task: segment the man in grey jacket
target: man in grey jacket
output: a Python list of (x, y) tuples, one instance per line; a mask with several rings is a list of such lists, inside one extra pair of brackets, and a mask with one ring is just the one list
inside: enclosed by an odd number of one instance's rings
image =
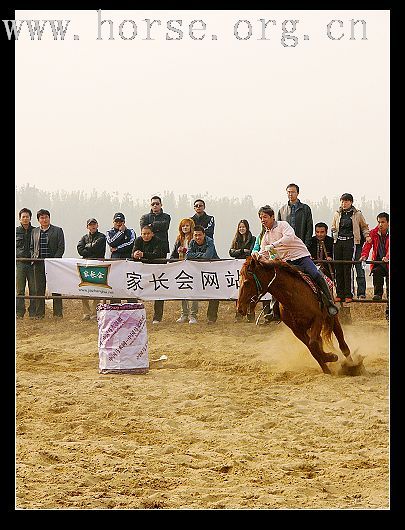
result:
[[(37, 219), (40, 225), (39, 227), (33, 229), (31, 236), (31, 243), (30, 248), (31, 254), (31, 258), (62, 258), (65, 248), (64, 234), (62, 228), (50, 224), (50, 211), (41, 208), (37, 213)], [(34, 277), (35, 295), (44, 297), (46, 288), (45, 261), (34, 262)], [(36, 304), (36, 310), (35, 314), (37, 319), (43, 319), (45, 315), (45, 299), (37, 299)], [(62, 307), (62, 299), (53, 299), (53, 314), (54, 318), (63, 318)], [(56, 292), (51, 294), (56, 296)]]

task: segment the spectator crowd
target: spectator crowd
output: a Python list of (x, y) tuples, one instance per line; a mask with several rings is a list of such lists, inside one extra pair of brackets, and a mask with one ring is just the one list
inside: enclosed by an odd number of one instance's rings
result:
[[(350, 304), (356, 295), (359, 300), (366, 299), (365, 262), (371, 253), (371, 271), (374, 293), (373, 300), (382, 300), (385, 286), (387, 300), (389, 295), (389, 214), (383, 211), (377, 215), (377, 225), (370, 230), (362, 212), (355, 207), (352, 194), (344, 192), (340, 198), (340, 205), (332, 215), (330, 236), (327, 222), (313, 223), (311, 208), (299, 200), (299, 185), (292, 183), (286, 187), (287, 201), (279, 210), (277, 216), (269, 204), (261, 207), (258, 212), (262, 230), (256, 237), (251, 233), (249, 220), (241, 219), (236, 226), (234, 236), (230, 243), (229, 254), (231, 258), (243, 259), (255, 253), (268, 259), (281, 258), (306, 273), (315, 281), (324, 297), (330, 314), (337, 314), (340, 303)], [(113, 215), (111, 228), (104, 233), (100, 232), (96, 217), (89, 217), (86, 222), (86, 231), (77, 244), (77, 253), (84, 259), (130, 259), (151, 262), (158, 260), (207, 260), (220, 259), (215, 246), (215, 219), (205, 211), (206, 205), (203, 199), (194, 200), (194, 214), (179, 221), (178, 233), (171, 250), (168, 237), (171, 215), (163, 211), (162, 199), (155, 195), (150, 200), (150, 211), (141, 216), (138, 237), (135, 228), (127, 227), (125, 215), (120, 211)], [(51, 224), (51, 213), (45, 209), (38, 210), (36, 216), (39, 226), (32, 226), (32, 211), (28, 208), (22, 208), (19, 213), (19, 225), (16, 229), (16, 258), (16, 273), (16, 318), (23, 318), (27, 310), (24, 297), (27, 287), (29, 295), (43, 298), (30, 298), (27, 315), (33, 319), (44, 319), (46, 280), (44, 258), (62, 258), (65, 250), (65, 236), (62, 228)], [(183, 299), (177, 323), (197, 324), (198, 319), (198, 301)], [(82, 320), (95, 320), (98, 300), (82, 299)], [(263, 303), (267, 322), (279, 319), (277, 299)], [(207, 324), (215, 324), (218, 314), (219, 300), (209, 300), (207, 312)], [(164, 300), (155, 300), (152, 322), (158, 324), (163, 320)], [(53, 318), (63, 318), (62, 298), (53, 292)], [(336, 295), (334, 299), (324, 277), (335, 283)], [(255, 322), (255, 314), (247, 314), (247, 322)], [(112, 299), (110, 303), (121, 303), (119, 299)], [(240, 322), (241, 316), (236, 313), (235, 320)], [(356, 278), (357, 290), (354, 285), (354, 271)], [(388, 320), (388, 303), (385, 315)]]

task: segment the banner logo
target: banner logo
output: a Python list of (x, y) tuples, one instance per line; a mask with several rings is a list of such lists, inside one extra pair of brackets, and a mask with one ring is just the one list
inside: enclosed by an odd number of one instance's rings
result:
[(108, 275), (110, 271), (111, 264), (105, 265), (81, 265), (77, 264), (77, 267), (80, 279), (79, 287), (86, 286), (94, 286), (107, 288), (112, 290), (112, 287), (108, 285)]

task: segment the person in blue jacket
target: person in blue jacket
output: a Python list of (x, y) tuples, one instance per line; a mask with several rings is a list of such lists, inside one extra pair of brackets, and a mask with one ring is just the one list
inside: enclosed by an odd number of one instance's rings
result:
[[(190, 242), (185, 258), (186, 259), (219, 259), (213, 239), (206, 235), (204, 227), (200, 225), (195, 225), (193, 233), (193, 238)], [(218, 314), (219, 300), (209, 300), (207, 312), (207, 323), (212, 324), (216, 322)]]

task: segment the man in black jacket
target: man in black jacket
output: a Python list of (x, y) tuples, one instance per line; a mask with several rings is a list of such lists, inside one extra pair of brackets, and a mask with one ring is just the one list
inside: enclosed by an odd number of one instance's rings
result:
[(132, 255), (133, 245), (136, 237), (135, 230), (126, 227), (125, 222), (125, 217), (123, 213), (117, 212), (113, 218), (113, 228), (107, 231), (106, 240), (110, 248), (111, 254), (111, 259), (115, 259), (130, 258)]
[[(50, 212), (45, 209), (40, 209), (37, 213), (37, 219), (40, 225), (32, 230), (30, 249), (32, 258), (62, 258), (65, 248), (65, 242), (63, 229), (50, 223)], [(34, 262), (34, 274), (35, 294), (38, 296), (45, 296), (46, 284), (45, 261)], [(63, 318), (62, 305), (62, 299), (57, 299), (53, 298), (53, 314), (54, 318)], [(36, 303), (36, 319), (43, 319), (45, 315), (45, 299), (38, 299)], [(56, 292), (50, 294), (57, 296)]]
[[(315, 223), (315, 236), (312, 237), (308, 246), (308, 249), (313, 260), (326, 260), (331, 261), (333, 258), (333, 238), (327, 235), (328, 228), (327, 224), (323, 222)], [(333, 281), (334, 278), (333, 265), (329, 263), (322, 263), (320, 266), (320, 270), (325, 274)]]
[[(111, 259), (128, 259), (132, 257), (133, 247), (136, 235), (134, 230), (126, 227), (125, 222), (125, 218), (124, 213), (118, 212), (113, 215), (113, 228), (107, 231), (106, 237), (106, 241), (110, 248), (111, 254)], [(121, 299), (111, 299), (109, 303), (116, 304), (121, 303)], [(128, 300), (128, 302), (132, 302), (135, 300)]]
[[(166, 250), (165, 243), (158, 239), (151, 226), (147, 225), (141, 229), (141, 236), (136, 239), (134, 246), (133, 258), (136, 260), (141, 260), (144, 262), (152, 261), (161, 258), (166, 258), (167, 253)], [(154, 313), (152, 321), (153, 324), (159, 324), (163, 318), (164, 300), (154, 300)]]
[[(77, 250), (80, 256), (86, 259), (104, 258), (106, 246), (106, 236), (102, 233), (98, 231), (98, 221), (94, 218), (87, 219), (88, 234), (85, 234), (80, 240), (77, 245)], [(83, 315), (82, 320), (96, 320), (96, 310), (97, 304), (101, 301), (90, 299), (82, 299)]]
[[(22, 208), (19, 213), (20, 225), (16, 227), (16, 258), (31, 258), (30, 248), (31, 234), (34, 227), (31, 224), (32, 211), (27, 208)], [(16, 261), (16, 286), (17, 296), (24, 296), (27, 282), (29, 295), (34, 295), (34, 271), (32, 263), (28, 261)], [(19, 297), (16, 301), (16, 315), (17, 319), (23, 318), (26, 311), (25, 300)], [(35, 300), (30, 300), (28, 311), (30, 319), (35, 317)]]
[(200, 199), (196, 199), (194, 202), (194, 208), (196, 213), (191, 217), (193, 220), (196, 226), (203, 226), (205, 233), (205, 235), (214, 240), (215, 221), (214, 216), (208, 215), (205, 211), (205, 204), (204, 200)]
[(169, 245), (168, 234), (171, 218), (169, 214), (163, 212), (161, 198), (157, 196), (153, 196), (151, 199), (151, 211), (148, 213), (141, 216), (140, 223), (140, 228), (147, 226), (151, 227), (155, 237), (162, 242), (165, 253), (165, 258), (169, 250)]

